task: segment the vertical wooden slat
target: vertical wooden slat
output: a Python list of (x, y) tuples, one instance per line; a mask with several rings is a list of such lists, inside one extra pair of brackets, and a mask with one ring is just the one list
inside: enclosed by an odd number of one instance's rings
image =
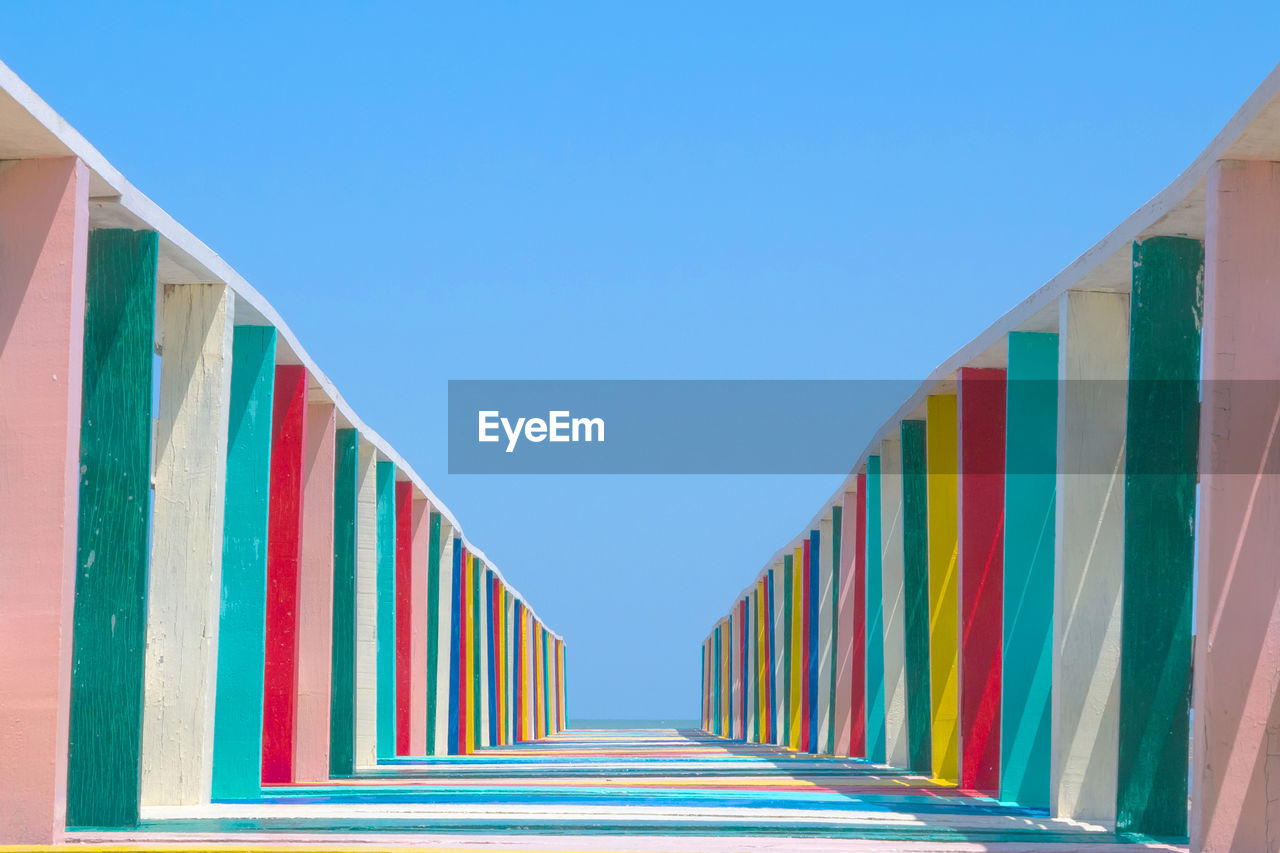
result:
[(394, 463), (380, 459), (376, 464), (376, 722), (376, 752), (378, 760), (393, 758), (396, 752), (396, 557), (398, 543), (395, 484), (396, 472)]
[(866, 658), (866, 757), (877, 764), (887, 761), (886, 736), (886, 708), (884, 614), (882, 555), (881, 457), (873, 454), (867, 461), (865, 506), (859, 506), (865, 513), (865, 533), (864, 552), (866, 563), (866, 605), (867, 609)]
[(1058, 336), (1053, 333), (1011, 332), (1008, 338), (1008, 362), (1006, 402), (1006, 514), (1004, 544), (1001, 732), (1002, 736), (1000, 787), (1001, 798), (1028, 806), (1049, 806), (1050, 710), (1052, 664), (1053, 576), (1055, 516)]
[(329, 780), (330, 708), (332, 681), (334, 594), (335, 445), (336, 409), (332, 402), (321, 400), (308, 405), (307, 414), (303, 493), (301, 557), (297, 625), (297, 723), (294, 740), (294, 780), (302, 782), (323, 782)]
[(89, 239), (84, 330), (84, 364), (80, 440), (80, 483), (68, 763), (67, 826), (126, 827), (137, 823), (144, 658), (148, 528), (150, 504), (151, 392), (158, 240), (156, 233), (112, 229), (91, 232)]
[(1200, 404), (1199, 393), (1204, 247), (1197, 239), (1156, 236), (1133, 246), (1125, 481), (1125, 527), (1117, 810), (1117, 828), (1153, 835), (1181, 836), (1187, 832), (1187, 793), (1195, 507)]
[(1124, 524), (1123, 517), (1123, 482), (1126, 417), (1125, 388), (1128, 373), (1129, 294), (1071, 290), (1059, 300), (1058, 439), (1054, 636), (1050, 807), (1055, 816), (1110, 825), (1115, 821)]
[(0, 421), (0, 644), (7, 661), (0, 668), (0, 753), (9, 767), (22, 768), (0, 784), (0, 836), (11, 843), (50, 843), (62, 834), (66, 820), (67, 744), (72, 625), (76, 571), (76, 523), (79, 465), (87, 251), (89, 171), (75, 158), (43, 158), (0, 164), (0, 302), (0, 327), (6, 329), (5, 345), (0, 348), (0, 400), (22, 399), (22, 406), (5, 406)]
[(376, 451), (368, 441), (360, 441), (358, 448), (357, 475), (356, 566), (356, 731), (355, 764), (357, 768), (373, 767), (377, 763), (378, 721), (378, 500)]
[(1280, 163), (1224, 161), (1210, 168), (1208, 184), (1203, 358), (1204, 403), (1199, 446), (1201, 474), (1195, 656), (1193, 785), (1190, 848), (1210, 852), (1280, 849), (1280, 637), (1280, 575), (1275, 568), (1280, 536), (1280, 481), (1277, 455), (1280, 451), (1280, 351), (1276, 346), (1275, 322), (1280, 313), (1280, 245), (1276, 238), (1280, 215)]
[(962, 368), (958, 373), (960, 488), (960, 544), (961, 650), (960, 713), (961, 787), (996, 794), (999, 786), (1004, 489), (1005, 393), (1005, 370)]
[(880, 539), (884, 638), (885, 729), (886, 760), (892, 767), (907, 768), (911, 762), (907, 704), (904, 565), (902, 467), (902, 445), (899, 437), (882, 439), (880, 446), (881, 535)]
[(845, 518), (853, 518), (853, 537), (849, 544), (852, 551), (852, 620), (850, 649), (851, 667), (849, 756), (868, 757), (868, 630), (867, 551), (866, 543), (868, 478), (865, 470), (856, 474), (852, 508), (846, 505)]
[(331, 674), (329, 772), (332, 777), (350, 776), (355, 770), (356, 708), (355, 689), (356, 619), (357, 511), (358, 489), (358, 432), (354, 429), (340, 429), (335, 435), (334, 516), (334, 579)]
[(929, 640), (928, 507), (926, 422), (917, 420), (906, 420), (901, 423), (902, 461), (904, 576), (904, 638), (909, 764), (911, 769), (921, 772), (932, 772), (931, 698)]
[(268, 326), (236, 326), (234, 331), (228, 435), (221, 593), (216, 688), (212, 798), (254, 798), (260, 791), (262, 757), (267, 551), (269, 525), (272, 410), (275, 375), (276, 330)]
[(270, 493), (264, 671), (262, 783), (286, 783), (294, 780), (294, 741), (297, 723), (298, 666), (298, 639), (304, 457), (307, 445), (307, 371), (299, 365), (277, 365), (273, 404)]
[(927, 481), (930, 687), (931, 699), (932, 776), (955, 783), (959, 782), (959, 633), (958, 516), (958, 436), (957, 403), (955, 395), (935, 395), (927, 398)]
[(412, 599), (411, 614), (409, 706), (409, 755), (420, 756), (428, 755), (428, 649), (429, 615), (428, 578), (430, 572), (431, 511), (427, 498), (415, 494), (411, 504), (412, 548), (411, 570), (412, 574), (410, 586)]
[(829, 673), (825, 681), (827, 694), (824, 706), (828, 719), (822, 751), (828, 754), (847, 754), (847, 746), (837, 744), (838, 683), (839, 649), (846, 640), (847, 629), (840, 627), (838, 616), (841, 592), (840, 563), (842, 537), (842, 506), (837, 504), (830, 509), (830, 520), (826, 525), (825, 541), (829, 542), (824, 551), (828, 581), (827, 590), (824, 594), (824, 605), (827, 609), (826, 618), (827, 647), (824, 654)]
[(394, 669), (395, 679), (395, 754), (402, 756), (411, 754), (412, 718), (412, 637), (415, 612), (413, 585), (413, 484), (406, 480), (395, 482), (395, 593)]
[(213, 723), (221, 578), (234, 305), (225, 285), (166, 286), (160, 312), (162, 357), (156, 440), (151, 564), (148, 576), (145, 677), (140, 805), (194, 805), (210, 802), (213, 752)]

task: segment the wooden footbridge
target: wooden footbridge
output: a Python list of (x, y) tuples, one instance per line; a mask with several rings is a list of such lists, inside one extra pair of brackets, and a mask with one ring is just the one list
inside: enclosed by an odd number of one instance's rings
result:
[(405, 460), (352, 410), (265, 297), (144, 195), (11, 72), (0, 65), (0, 845), (130, 849), (394, 848), (596, 850), (1100, 850), (1141, 845), (1219, 851), (1280, 850), (1280, 571), (1280, 470), (1274, 466), (1280, 390), (1280, 71), (1272, 73), (1189, 168), (1100, 242), (939, 367), (865, 448), (849, 478), (731, 600), (703, 646), (702, 729), (595, 730), (567, 727), (565, 642), (536, 612)]

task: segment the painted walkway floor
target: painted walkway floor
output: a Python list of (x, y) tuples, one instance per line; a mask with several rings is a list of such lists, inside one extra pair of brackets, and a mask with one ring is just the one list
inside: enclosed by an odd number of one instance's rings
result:
[[(402, 759), (348, 781), (320, 786), (272, 786), (261, 799), (199, 807), (145, 809), (140, 832), (71, 832), (69, 840), (82, 844), (173, 849), (208, 848), (268, 849), (282, 843), (316, 850), (389, 848), (595, 850), (1068, 850), (1138, 849), (1141, 840), (1048, 817), (1044, 811), (1006, 805), (925, 778), (854, 760), (803, 756), (774, 747), (725, 741), (696, 731), (650, 730), (572, 730), (544, 742), (488, 750), (467, 757)], [(1152, 843), (1155, 849), (1185, 849)]]

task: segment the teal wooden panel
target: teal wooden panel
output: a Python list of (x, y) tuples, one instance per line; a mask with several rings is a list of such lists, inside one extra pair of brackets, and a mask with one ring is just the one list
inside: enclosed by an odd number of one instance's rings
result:
[(1125, 525), (1117, 811), (1117, 828), (1157, 836), (1183, 837), (1187, 834), (1188, 741), (1191, 698), (1191, 648), (1197, 455), (1199, 428), (1199, 388), (1204, 252), (1199, 240), (1159, 236), (1134, 245), (1130, 329), (1130, 361), (1126, 438)]
[(881, 536), (881, 486), (880, 457), (874, 454), (867, 459), (866, 538), (866, 586), (867, 638), (866, 685), (868, 701), (867, 708), (867, 759), (881, 764), (886, 761), (886, 712), (884, 658), (884, 634)]
[(260, 791), (265, 640), (265, 610), (271, 438), (277, 333), (271, 326), (235, 326), (233, 342), (225, 503), (213, 761), (212, 794), (215, 799), (257, 797)]
[(356, 520), (358, 488), (358, 430), (342, 429), (335, 433), (334, 566), (334, 581), (332, 627), (330, 731), (330, 773), (334, 776), (346, 776), (354, 773), (356, 608), (356, 551), (357, 547)]
[(904, 585), (905, 615), (904, 623), (908, 737), (910, 769), (930, 774), (932, 768), (931, 701), (929, 654), (929, 596), (927, 523), (926, 424), (920, 420), (904, 420), (901, 425), (903, 480)]
[(130, 828), (138, 822), (139, 766), (145, 637), (148, 526), (150, 514), (150, 448), (157, 233), (111, 229), (90, 232), (85, 307), (79, 500), (67, 782), (67, 826), (76, 827)]
[(396, 691), (395, 662), (395, 562), (396, 529), (395, 464), (388, 461), (379, 461), (376, 465), (376, 755), (378, 760), (394, 758), (396, 725), (395, 714)]
[(1057, 334), (1013, 332), (1009, 334), (1006, 398), (1006, 451), (1004, 557), (1000, 799), (1028, 806), (1049, 806), (1055, 512), (1057, 424), (1057, 373), (1058, 339)]

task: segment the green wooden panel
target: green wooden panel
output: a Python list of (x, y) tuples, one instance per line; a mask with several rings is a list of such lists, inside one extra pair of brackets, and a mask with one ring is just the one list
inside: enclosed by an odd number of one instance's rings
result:
[(110, 229), (90, 232), (85, 305), (79, 503), (67, 789), (67, 826), (128, 828), (138, 822), (139, 765), (145, 636), (148, 526), (150, 514), (150, 449), (157, 243), (156, 232)]
[(395, 707), (396, 703), (395, 654), (395, 573), (396, 527), (395, 464), (389, 461), (377, 461), (376, 467), (376, 752), (378, 761), (395, 757), (396, 733)]
[(440, 607), (441, 551), (442, 519), (441, 513), (432, 511), (430, 515), (429, 548), (428, 557), (427, 641), (428, 645), (427, 660), (427, 755), (436, 755), (436, 744), (442, 721), (438, 718), (441, 712), (438, 701)]
[(1006, 397), (1006, 453), (1004, 555), (1000, 797), (1027, 806), (1048, 807), (1050, 790), (1050, 752), (1057, 425), (1057, 382), (1058, 334), (1015, 332), (1009, 334)]
[(884, 634), (881, 535), (881, 501), (880, 456), (874, 455), (868, 458), (866, 465), (866, 589), (867, 637), (866, 641), (867, 739), (867, 758), (873, 762), (884, 763), (887, 757), (886, 728), (886, 705), (884, 671)]
[(330, 773), (334, 776), (347, 776), (354, 772), (355, 710), (356, 586), (356, 522), (358, 483), (357, 476), (359, 435), (355, 428), (336, 431), (335, 457), (334, 544), (334, 578), (332, 632), (330, 732)]
[(1187, 829), (1188, 744), (1191, 691), (1191, 650), (1196, 482), (1199, 423), (1199, 387), (1204, 251), (1199, 240), (1158, 236), (1133, 246), (1129, 381), (1126, 436), (1125, 529), (1117, 811), (1117, 828), (1154, 836), (1186, 836)]
[(834, 754), (836, 731), (838, 727), (836, 711), (837, 703), (838, 675), (840, 651), (839, 612), (842, 508), (835, 505), (832, 509), (831, 544), (832, 553), (831, 636), (830, 684), (829, 693), (830, 701), (828, 734), (824, 750), (828, 754)]
[(928, 579), (926, 425), (922, 420), (906, 420), (901, 423), (902, 463), (905, 621), (904, 619), (908, 738), (910, 769), (927, 773), (932, 771), (931, 702), (929, 655), (929, 594)]
[(234, 330), (230, 398), (217, 675), (212, 792), (214, 799), (257, 797), (260, 791), (265, 640), (265, 611), (270, 465), (277, 332), (271, 326), (236, 326)]

